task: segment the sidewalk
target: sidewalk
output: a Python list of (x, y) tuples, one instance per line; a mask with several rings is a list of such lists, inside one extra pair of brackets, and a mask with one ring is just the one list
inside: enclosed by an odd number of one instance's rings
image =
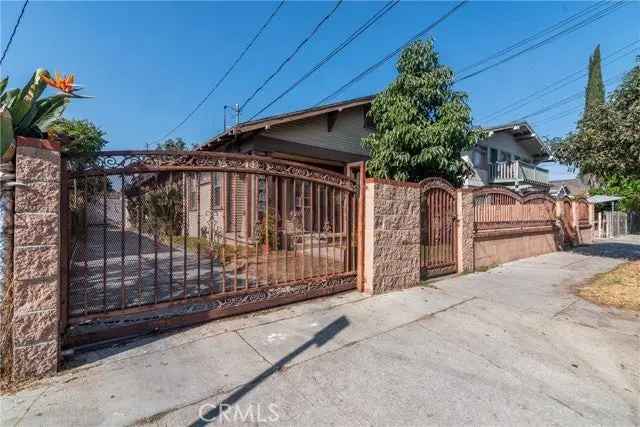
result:
[(1, 425), (198, 425), (199, 410), (217, 424), (249, 424), (310, 425), (540, 424), (587, 424), (632, 425), (639, 421), (640, 316), (634, 313), (596, 306), (574, 296), (573, 287), (591, 276), (609, 270), (629, 258), (640, 258), (640, 235), (510, 263), (491, 270), (433, 282), (424, 287), (372, 297), (353, 292), (264, 312), (210, 323), (198, 327), (74, 355), (67, 364), (73, 367), (52, 378), (0, 401)]

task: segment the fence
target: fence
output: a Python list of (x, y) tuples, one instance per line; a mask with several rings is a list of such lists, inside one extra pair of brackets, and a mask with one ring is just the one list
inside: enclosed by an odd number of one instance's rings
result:
[(494, 188), (488, 187), (474, 191), (474, 221), (475, 231), (543, 226), (553, 225), (554, 219), (554, 201), (550, 197), (539, 194), (530, 195), (523, 197), (504, 188)]
[(558, 246), (555, 224), (555, 201), (547, 195), (541, 194), (531, 194), (524, 197), (505, 188), (495, 187), (479, 188), (473, 192), (474, 262), (474, 268), (483, 268), (520, 258), (537, 255), (557, 250)]
[(613, 238), (619, 236), (628, 234), (634, 231), (630, 228), (629, 219), (630, 215), (625, 212), (617, 212), (606, 211), (602, 212), (599, 212), (595, 224), (595, 236), (599, 238)]
[(357, 240), (355, 235), (357, 204), (355, 180), (351, 177), (299, 164), (260, 157), (206, 152), (106, 152), (90, 159), (66, 158), (68, 170), (64, 182), (63, 211), (69, 212), (63, 232), (69, 256), (66, 266), (67, 310), (70, 324), (78, 325), (125, 315), (175, 307), (177, 303), (200, 304), (200, 311), (208, 311), (207, 316), (218, 316), (353, 288), (356, 283)]

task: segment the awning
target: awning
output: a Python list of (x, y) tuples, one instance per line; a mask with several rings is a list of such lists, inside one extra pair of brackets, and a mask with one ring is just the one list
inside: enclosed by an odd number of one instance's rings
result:
[(592, 196), (587, 198), (588, 203), (597, 204), (611, 202), (622, 200), (622, 197), (618, 196), (598, 195), (594, 196)]

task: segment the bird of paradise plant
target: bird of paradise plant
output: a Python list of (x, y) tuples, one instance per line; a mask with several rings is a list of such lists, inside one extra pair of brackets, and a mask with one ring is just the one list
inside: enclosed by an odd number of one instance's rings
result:
[[(76, 78), (71, 74), (63, 78), (58, 72), (53, 79), (46, 69), (37, 69), (27, 84), (21, 89), (14, 89), (5, 91), (8, 83), (8, 77), (0, 80), (0, 156), (4, 160), (12, 159), (15, 152), (15, 137), (20, 136), (41, 138), (46, 134), (50, 125), (62, 115), (71, 98), (86, 98), (75, 93), (83, 88), (74, 84)], [(57, 89), (61, 92), (41, 99), (44, 91), (47, 86)]]

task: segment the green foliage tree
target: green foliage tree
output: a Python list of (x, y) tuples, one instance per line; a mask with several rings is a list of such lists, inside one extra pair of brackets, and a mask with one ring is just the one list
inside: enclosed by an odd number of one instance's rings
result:
[(598, 44), (589, 59), (588, 76), (588, 80), (585, 92), (585, 105), (584, 114), (587, 114), (598, 106), (603, 105), (605, 101), (605, 90), (602, 73), (600, 47)]
[(75, 154), (91, 154), (102, 150), (106, 143), (104, 138), (105, 132), (93, 123), (87, 120), (69, 119), (60, 118), (51, 125), (48, 131), (50, 136), (63, 140), (62, 151)]
[(470, 172), (470, 165), (461, 158), (461, 153), (471, 148), (483, 136), (483, 132), (472, 127), (471, 113), (465, 93), (453, 90), (454, 74), (450, 68), (439, 63), (439, 57), (431, 40), (414, 42), (403, 51), (396, 65), (398, 76), (388, 87), (376, 96), (368, 113), (375, 124), (375, 132), (363, 139), (361, 144), (370, 152), (370, 159), (367, 163), (368, 174), (373, 177), (416, 182), (428, 177), (442, 177), (457, 185), (461, 185)]
[(161, 143), (157, 144), (157, 149), (159, 150), (178, 151), (182, 151), (187, 149), (187, 144), (182, 138), (178, 137), (179, 138), (170, 138)]
[(620, 206), (622, 210), (640, 212), (640, 179), (634, 179), (622, 176), (613, 176), (606, 179), (606, 181), (600, 186), (591, 190), (591, 193), (595, 195), (599, 194), (620, 196), (623, 197)]
[(593, 174), (601, 181), (616, 177), (624, 177), (628, 179), (640, 179), (640, 64), (629, 71), (620, 85), (603, 105), (597, 106), (579, 121), (575, 132), (568, 135), (561, 143), (556, 145), (554, 155), (559, 161), (578, 169), (584, 174)]

